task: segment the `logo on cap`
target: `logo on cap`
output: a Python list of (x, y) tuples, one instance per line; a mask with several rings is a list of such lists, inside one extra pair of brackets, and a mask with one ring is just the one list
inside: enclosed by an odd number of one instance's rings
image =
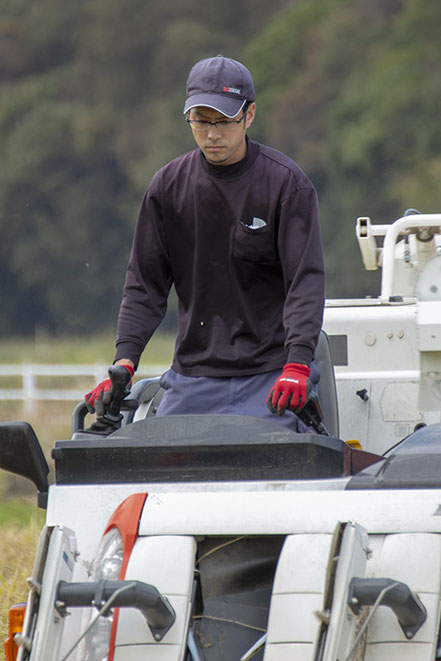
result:
[(233, 87), (225, 85), (223, 87), (223, 91), (226, 92), (237, 94), (241, 94), (241, 89), (236, 87)]

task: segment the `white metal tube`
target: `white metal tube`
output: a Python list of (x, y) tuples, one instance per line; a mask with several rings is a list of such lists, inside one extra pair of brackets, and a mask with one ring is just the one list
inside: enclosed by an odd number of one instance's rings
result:
[(398, 236), (406, 232), (412, 228), (435, 227), (441, 227), (441, 214), (416, 214), (403, 217), (397, 220), (391, 225), (386, 233), (383, 248), (383, 263), (382, 276), (381, 299), (387, 301), (393, 294), (393, 283), (395, 260), (395, 247)]
[(375, 236), (385, 236), (391, 226), (391, 224), (372, 224), (371, 227), (372, 235)]

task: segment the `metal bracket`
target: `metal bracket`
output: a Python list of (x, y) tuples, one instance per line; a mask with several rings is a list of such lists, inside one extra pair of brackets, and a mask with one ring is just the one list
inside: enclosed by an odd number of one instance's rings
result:
[(427, 616), (427, 612), (424, 606), (416, 594), (412, 592), (406, 584), (387, 578), (353, 578), (350, 583), (347, 603), (353, 612), (358, 615), (362, 606), (371, 606), (375, 603), (382, 592), (384, 592), (380, 604), (387, 606), (394, 612), (407, 639), (412, 639), (425, 621)]

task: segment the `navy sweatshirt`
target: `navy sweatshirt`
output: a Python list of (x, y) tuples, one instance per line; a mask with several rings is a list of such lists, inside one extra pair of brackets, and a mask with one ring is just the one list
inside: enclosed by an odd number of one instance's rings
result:
[(313, 356), (322, 322), (324, 299), (324, 269), (316, 193), (310, 181), (297, 164), (276, 150), (249, 140), (244, 160), (229, 166), (215, 166), (208, 163), (199, 149), (174, 159), (155, 174), (144, 197), (136, 227), (119, 316), (115, 360), (128, 357), (137, 365), (143, 349), (164, 316), (170, 286), (174, 283), (178, 298), (178, 331), (172, 368), (180, 373), (189, 376), (244, 376), (279, 369), (287, 362), (309, 363)]

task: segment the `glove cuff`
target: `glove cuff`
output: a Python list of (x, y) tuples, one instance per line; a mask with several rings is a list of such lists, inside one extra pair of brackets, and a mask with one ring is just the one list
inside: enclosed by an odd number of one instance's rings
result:
[(299, 373), (307, 377), (311, 376), (310, 375), (310, 370), (309, 366), (303, 364), (295, 363), (288, 363), (284, 366), (283, 371), (283, 373), (294, 370)]
[(136, 370), (136, 368), (129, 364), (123, 363), (114, 362), (113, 365), (117, 365), (123, 367), (129, 372), (132, 378)]

